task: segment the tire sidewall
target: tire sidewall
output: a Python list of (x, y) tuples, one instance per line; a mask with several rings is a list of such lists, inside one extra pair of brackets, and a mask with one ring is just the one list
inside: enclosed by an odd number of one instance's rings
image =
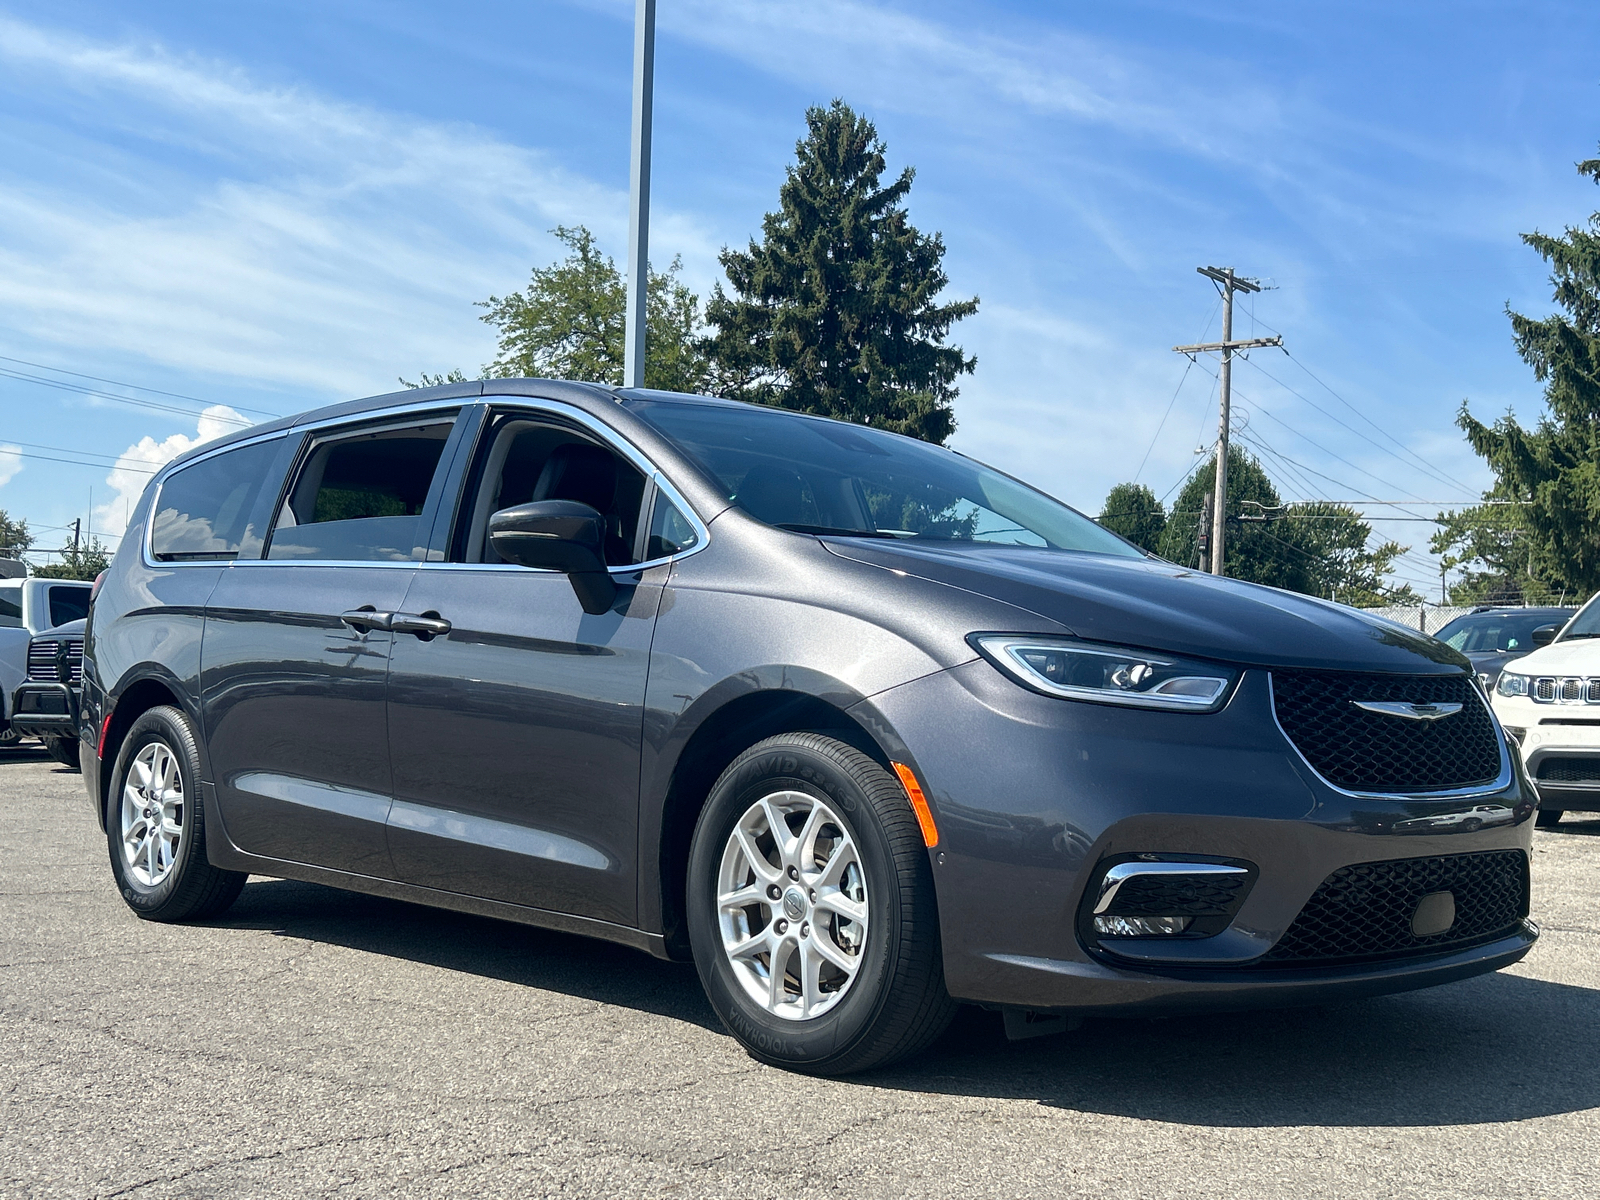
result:
[[(198, 846), (202, 845), (199, 787), (200, 770), (194, 737), (185, 720), (172, 709), (162, 707), (142, 714), (130, 729), (118, 754), (107, 799), (106, 830), (113, 875), (124, 902), (141, 915), (158, 913), (170, 903), (182, 885)], [(145, 886), (133, 877), (123, 858), (121, 822), (122, 793), (132, 764), (140, 752), (154, 742), (163, 742), (179, 761), (183, 774), (184, 804), (184, 830), (173, 869), (154, 887)]]
[[(891, 846), (868, 796), (839, 766), (814, 750), (798, 745), (764, 747), (736, 762), (714, 787), (696, 828), (690, 857), (687, 902), (688, 924), (696, 966), (706, 992), (719, 1017), (755, 1057), (775, 1065), (813, 1068), (848, 1053), (871, 1029), (885, 1002), (899, 952), (900, 892)], [(823, 801), (845, 824), (864, 868), (870, 916), (862, 963), (846, 994), (825, 1015), (801, 1021), (779, 1018), (749, 999), (724, 953), (715, 900), (717, 880), (726, 843), (735, 821), (761, 796), (784, 790), (802, 792)]]

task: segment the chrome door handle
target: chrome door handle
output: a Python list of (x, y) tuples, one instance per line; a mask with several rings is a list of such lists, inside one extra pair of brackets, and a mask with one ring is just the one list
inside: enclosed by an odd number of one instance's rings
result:
[(394, 613), (377, 611), (370, 606), (365, 606), (361, 608), (347, 611), (340, 614), (340, 620), (358, 632), (365, 633), (372, 629), (391, 630)]
[(397, 633), (407, 632), (412, 633), (425, 640), (435, 636), (442, 636), (450, 633), (453, 627), (451, 622), (433, 613), (418, 614), (404, 613), (394, 613), (387, 628)]

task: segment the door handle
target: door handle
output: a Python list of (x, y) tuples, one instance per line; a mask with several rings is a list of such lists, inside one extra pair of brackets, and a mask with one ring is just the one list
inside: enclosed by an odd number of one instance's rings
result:
[(363, 607), (341, 613), (339, 618), (343, 623), (361, 633), (366, 633), (372, 629), (391, 630), (394, 613), (376, 611), (371, 605)]
[(432, 612), (420, 614), (398, 612), (391, 615), (391, 620), (387, 628), (397, 633), (407, 632), (412, 633), (424, 640), (449, 634), (453, 627), (451, 622)]

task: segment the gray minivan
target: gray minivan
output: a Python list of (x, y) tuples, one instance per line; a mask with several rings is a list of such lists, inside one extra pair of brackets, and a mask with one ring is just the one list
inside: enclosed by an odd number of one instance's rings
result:
[[(255, 427), (189, 452), (152, 480), (91, 609), (84, 656), (83, 773), (123, 898), (143, 918), (215, 917), (254, 874), (307, 880), (611, 939), (669, 958), (692, 958), (725, 1025), (759, 1059), (814, 1073), (858, 1071), (916, 1051), (941, 1033), (959, 1001), (1030, 1014), (1142, 1013), (1334, 1000), (1455, 980), (1517, 962), (1537, 935), (1527, 916), (1533, 802), (1465, 658), (1437, 641), (1344, 607), (1190, 570), (1152, 557), (1039, 491), (952, 451), (862, 426), (709, 398), (535, 380), (491, 380), (377, 397)], [(1487, 804), (1512, 814), (1492, 824), (1451, 818)]]

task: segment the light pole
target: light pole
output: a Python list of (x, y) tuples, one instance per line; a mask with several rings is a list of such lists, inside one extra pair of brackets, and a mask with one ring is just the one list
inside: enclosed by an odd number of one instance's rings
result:
[(630, 184), (629, 247), (627, 258), (624, 386), (637, 388), (644, 385), (646, 349), (646, 312), (648, 285), (648, 249), (655, 24), (656, 0), (636, 0), (632, 111)]

